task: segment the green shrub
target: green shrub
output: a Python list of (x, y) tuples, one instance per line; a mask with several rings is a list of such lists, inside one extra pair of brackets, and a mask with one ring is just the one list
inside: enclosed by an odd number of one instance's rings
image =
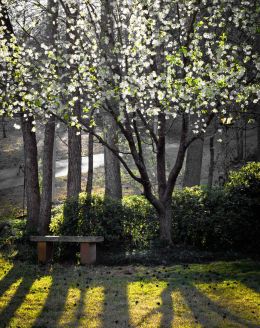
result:
[(151, 240), (158, 238), (159, 224), (156, 213), (154, 209), (144, 196), (134, 195), (124, 197), (122, 202), (124, 209), (125, 216), (123, 225), (124, 227), (124, 235), (128, 237), (131, 244), (135, 247), (145, 247), (149, 246)]
[(194, 187), (192, 188), (187, 188), (174, 192), (173, 199), (173, 211), (172, 232), (172, 236), (174, 243), (181, 243), (190, 244), (196, 246), (201, 246), (201, 231), (203, 223), (205, 219), (205, 205), (204, 207), (205, 192), (199, 187)]
[(229, 191), (234, 192), (238, 192), (245, 195), (256, 197), (260, 197), (260, 163), (255, 162), (251, 162), (244, 166), (239, 170), (231, 172), (225, 187)]
[(104, 236), (106, 244), (115, 246), (119, 244), (127, 248), (142, 247), (148, 247), (150, 239), (154, 239), (158, 224), (153, 210), (151, 206), (143, 196), (126, 196), (121, 202), (95, 195), (90, 198), (87, 197), (85, 193), (81, 193), (78, 201), (72, 200), (66, 201), (64, 205), (55, 208), (50, 227), (51, 233), (59, 235), (99, 235)]
[(184, 243), (206, 249), (211, 250), (229, 250), (258, 252), (260, 249), (260, 243), (259, 239), (260, 231), (260, 222), (259, 218), (260, 208), (260, 163), (251, 163), (243, 167), (239, 170), (231, 173), (225, 188), (215, 188), (209, 190), (198, 187), (188, 188), (174, 193), (173, 200), (173, 221), (172, 225), (173, 235), (173, 240), (178, 243)]
[[(259, 220), (260, 206), (260, 163), (250, 163), (238, 171), (231, 173), (227, 183), (224, 187), (209, 189), (199, 187), (187, 188), (174, 192), (172, 206), (173, 206), (172, 237), (174, 243), (192, 245), (203, 249), (220, 251), (227, 250), (259, 252), (260, 248), (260, 224)], [(124, 197), (121, 202), (95, 195), (90, 199), (82, 192), (78, 201), (70, 200), (63, 205), (54, 209), (51, 227), (52, 233), (60, 235), (101, 235), (105, 237), (105, 246), (120, 246), (129, 249), (149, 247), (152, 241), (157, 241), (159, 233), (159, 222), (154, 209), (144, 197), (136, 195)]]

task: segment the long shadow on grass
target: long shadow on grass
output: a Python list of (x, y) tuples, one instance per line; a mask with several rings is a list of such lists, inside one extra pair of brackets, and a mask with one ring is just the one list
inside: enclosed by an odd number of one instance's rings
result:
[[(105, 289), (105, 293), (104, 308), (102, 320), (102, 327), (106, 328), (115, 327), (115, 326), (120, 327), (130, 327), (129, 313), (128, 296), (128, 284), (134, 280), (129, 277), (120, 276), (118, 280), (114, 277), (110, 278), (109, 276), (104, 282), (103, 285)], [(112, 278), (114, 280), (112, 284), (111, 282)]]
[(256, 328), (260, 325), (254, 324), (247, 320), (242, 318), (231, 312), (226, 308), (213, 301), (191, 284), (190, 284), (185, 287), (181, 287), (179, 288), (186, 302), (190, 309), (193, 313), (196, 319), (202, 326), (207, 327), (212, 327), (216, 326), (216, 316), (219, 320), (223, 320), (223, 323), (230, 320), (236, 324), (245, 327)]
[[(130, 327), (129, 321), (127, 288), (129, 283), (134, 279), (121, 275), (118, 277), (113, 275), (110, 271), (102, 271), (102, 269), (96, 274), (91, 270), (87, 278), (87, 282), (81, 282), (79, 287), (80, 291), (80, 297), (74, 318), (70, 323), (70, 327), (77, 327), (82, 326), (82, 318), (93, 320), (99, 320), (101, 323), (101, 327), (106, 328), (119, 327), (121, 328), (126, 327)], [(86, 303), (96, 301), (91, 294), (86, 295), (87, 291), (101, 287), (104, 298), (100, 300), (101, 304), (96, 304), (96, 306), (101, 306), (101, 312), (97, 314), (92, 313), (92, 318), (87, 318), (86, 307)], [(95, 309), (88, 308), (89, 311), (95, 311)], [(92, 297), (92, 299), (87, 299)]]
[(63, 312), (65, 305), (67, 297), (69, 287), (71, 284), (70, 277), (70, 273), (68, 273), (68, 277), (64, 279), (64, 274), (63, 270), (67, 270), (60, 268), (61, 272), (56, 269), (51, 273), (52, 279), (52, 284), (50, 289), (46, 300), (44, 305), (33, 326), (34, 327), (56, 327)]
[(21, 306), (34, 281), (36, 277), (32, 277), (31, 273), (22, 266), (18, 265), (15, 265), (0, 282), (0, 297), (16, 282), (20, 279), (22, 279), (21, 283), (20, 283), (11, 299), (9, 301), (7, 305), (0, 311), (1, 323), (2, 327), (7, 327), (15, 313), (17, 309)]
[[(216, 320), (219, 322), (223, 321), (223, 324), (229, 320), (238, 326), (257, 328), (259, 325), (249, 320), (245, 319), (223, 306), (212, 300), (208, 297), (195, 286), (194, 283), (206, 283), (210, 285), (214, 288), (214, 283), (219, 283), (224, 281), (235, 280), (239, 281), (256, 293), (259, 289), (259, 285), (257, 285), (257, 277), (254, 278), (254, 270), (250, 269), (249, 271), (246, 265), (243, 272), (238, 274), (232, 274), (232, 272), (221, 272), (205, 271), (199, 272), (189, 271), (189, 269), (182, 271), (181, 273), (177, 272), (172, 273), (166, 277), (162, 275), (158, 280), (168, 282), (168, 286), (162, 291), (161, 296), (162, 302), (159, 307), (154, 308), (148, 313), (138, 322), (138, 326), (144, 324), (150, 317), (159, 312), (162, 314), (160, 325), (160, 327), (169, 327), (173, 321), (174, 317), (174, 305), (172, 297), (172, 293), (175, 291), (180, 291), (184, 301), (194, 315), (195, 321), (205, 327), (212, 327), (216, 326)], [(228, 268), (232, 270), (232, 267)], [(233, 285), (232, 288), (236, 288)]]
[(174, 290), (172, 287), (166, 287), (162, 292), (160, 296), (161, 296), (161, 302), (158, 307), (155, 308), (148, 313), (144, 316), (142, 318), (138, 323), (137, 325), (138, 327), (142, 325), (148, 319), (152, 316), (160, 312), (162, 316), (160, 322), (160, 327), (163, 328), (170, 327), (174, 317), (174, 312), (172, 296), (171, 295)]

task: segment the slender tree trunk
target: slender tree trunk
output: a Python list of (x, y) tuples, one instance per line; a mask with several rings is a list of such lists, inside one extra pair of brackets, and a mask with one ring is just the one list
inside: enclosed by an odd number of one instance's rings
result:
[[(257, 161), (259, 161), (260, 163), (260, 106), (259, 102), (256, 106), (255, 111), (256, 109), (256, 114), (257, 132), (257, 148), (256, 153)], [(260, 36), (258, 32), (256, 39), (255, 45), (258, 55), (260, 55)]]
[(2, 130), (3, 138), (7, 138), (6, 130), (6, 126), (5, 115), (3, 115), (2, 118)]
[[(42, 189), (41, 204), (40, 208), (39, 223), (38, 230), (40, 234), (44, 235), (49, 232), (49, 226), (51, 219), (52, 196), (53, 188), (53, 169), (56, 169), (53, 165), (54, 150), (55, 134), (55, 118), (52, 114), (48, 120), (45, 127), (44, 145), (43, 154), (43, 171), (42, 180), (43, 178)], [(48, 22), (46, 30), (47, 44), (55, 48), (55, 36), (57, 32), (58, 2), (54, 0), (48, 0), (48, 8), (47, 8), (49, 16), (48, 17)]]
[(171, 234), (172, 228), (172, 221), (173, 215), (172, 204), (172, 200), (170, 199), (164, 203), (163, 206), (164, 210), (159, 212), (160, 233), (160, 240), (162, 243), (163, 244), (171, 245), (172, 243), (172, 238)]
[(87, 182), (86, 191), (88, 196), (90, 196), (92, 195), (93, 183), (93, 171), (94, 173), (93, 164), (94, 146), (94, 139), (93, 134), (89, 133), (88, 148), (88, 171)]
[[(114, 6), (112, 1), (107, 0), (101, 0), (101, 29), (102, 39), (106, 38), (109, 40), (106, 44), (104, 41), (101, 45), (102, 55), (106, 64), (110, 71), (111, 77), (115, 74), (120, 74), (118, 59), (114, 52), (115, 39), (113, 34), (115, 21), (113, 15)], [(104, 147), (105, 176), (105, 197), (121, 200), (122, 196), (121, 174), (120, 169), (120, 163), (118, 158), (106, 147)], [(114, 149), (118, 149), (117, 144), (117, 139), (118, 127), (112, 116), (108, 113), (104, 111), (104, 122), (103, 124), (104, 138), (108, 145)], [(112, 99), (108, 102), (115, 112), (117, 112), (118, 102), (116, 99)], [(112, 86), (114, 83), (113, 79), (110, 80)]]
[(244, 158), (244, 137), (243, 124), (239, 124), (237, 127), (236, 132), (236, 137), (237, 155), (237, 159), (238, 161), (242, 161)]
[(67, 192), (67, 196), (68, 198), (75, 197), (76, 197), (76, 199), (81, 191), (81, 135), (76, 127), (69, 127), (68, 130), (68, 169)]
[(215, 166), (215, 156), (214, 141), (215, 137), (214, 135), (210, 137), (210, 162), (209, 166), (208, 181), (208, 188), (211, 189), (213, 185), (214, 170)]
[(260, 106), (258, 106), (257, 111), (257, 154), (256, 152), (257, 157), (257, 161), (259, 161), (260, 163)]
[[(81, 133), (79, 129), (74, 126), (68, 126), (68, 168), (67, 191), (67, 198), (77, 198), (81, 190), (81, 165), (82, 161), (81, 154), (82, 148), (81, 137)], [(68, 50), (68, 57), (73, 56), (74, 54), (74, 50), (72, 45), (74, 45), (77, 36), (77, 30), (74, 29), (78, 18), (79, 12), (79, 7), (76, 2), (70, 5), (73, 9), (73, 13), (70, 14), (66, 22), (67, 26), (67, 32), (66, 37), (70, 44), (71, 45)], [(72, 111), (72, 116), (76, 116), (79, 121), (81, 117), (81, 104), (79, 100), (82, 97), (79, 93), (79, 89), (77, 86), (76, 91), (72, 92), (72, 96), (75, 96), (79, 99), (75, 101), (74, 107)], [(69, 70), (69, 74), (66, 79), (68, 84), (70, 81), (70, 75), (77, 75), (78, 69), (77, 64), (72, 64)], [(66, 5), (69, 12), (70, 10), (67, 4)]]
[(49, 231), (49, 226), (51, 218), (52, 196), (53, 162), (53, 155), (54, 147), (53, 149), (55, 134), (55, 117), (51, 116), (45, 127), (45, 136), (43, 154), (43, 162), (42, 191), (40, 211), (39, 220), (39, 233), (43, 235), (47, 234)]
[[(106, 147), (104, 147), (105, 174), (105, 197), (109, 197), (115, 199), (122, 200), (122, 187), (121, 180), (120, 163), (117, 157)], [(104, 132), (104, 138), (108, 145), (114, 149), (117, 149), (117, 126), (112, 117), (108, 115), (104, 115), (105, 119)]]
[(201, 173), (202, 164), (203, 152), (204, 138), (200, 138), (196, 140), (189, 146), (189, 147), (187, 151), (186, 164), (184, 176), (183, 187), (189, 187), (197, 185), (200, 185)]
[(25, 175), (26, 195), (27, 202), (27, 206), (28, 224), (27, 225), (29, 230), (36, 231), (38, 226), (39, 213), (40, 207), (40, 192), (39, 185), (38, 168), (37, 147), (36, 136), (34, 132), (32, 132), (32, 119), (30, 116), (27, 121), (24, 117), (21, 117), (22, 132), (23, 136), (24, 148)]

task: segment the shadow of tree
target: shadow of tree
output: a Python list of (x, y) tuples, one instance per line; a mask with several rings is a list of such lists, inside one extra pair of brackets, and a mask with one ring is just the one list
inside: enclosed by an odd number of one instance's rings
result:
[[(105, 296), (104, 309), (102, 321), (102, 327), (106, 328), (115, 327), (130, 327), (129, 313), (128, 294), (127, 288), (129, 283), (133, 281), (133, 279), (129, 277), (120, 277), (114, 286), (111, 287), (110, 280), (104, 281), (105, 292)], [(111, 315), (115, 313), (119, 313), (115, 318)], [(118, 301), (115, 304), (115, 298)]]
[(244, 319), (233, 313), (225, 307), (224, 307), (213, 301), (191, 284), (187, 285), (189, 286), (183, 287), (179, 287), (183, 297), (184, 297), (186, 302), (190, 309), (193, 313), (196, 319), (202, 326), (207, 327), (216, 327), (216, 318), (218, 317), (219, 320), (224, 320), (222, 322), (231, 321), (238, 327), (245, 327), (256, 328), (260, 326), (255, 324), (254, 324)]
[(128, 285), (139, 280), (156, 283), (156, 279), (167, 284), (160, 294), (161, 301), (148, 312), (141, 316), (135, 326), (145, 325), (154, 314), (160, 313), (160, 327), (170, 327), (174, 321), (175, 309), (173, 294), (176, 291), (180, 292), (183, 300), (191, 312), (196, 322), (206, 327), (215, 327), (217, 322), (231, 322), (234, 326), (249, 327), (255, 328), (259, 326), (255, 323), (244, 318), (230, 308), (227, 308), (213, 300), (195, 285), (206, 283), (214, 284), (233, 279), (243, 284), (255, 292), (259, 291), (257, 280), (252, 273), (252, 269), (247, 267), (239, 268), (243, 272), (239, 274), (198, 271), (189, 269), (179, 272), (173, 272), (167, 275), (163, 273), (154, 278), (154, 273), (146, 277), (138, 277), (126, 275), (122, 273), (114, 275), (101, 268), (96, 270), (85, 267), (66, 267), (58, 266), (42, 269), (36, 266), (18, 265), (13, 266), (0, 281), (0, 296), (4, 295), (11, 287), (15, 283), (21, 280), (7, 304), (0, 310), (1, 324), (4, 328), (9, 325), (17, 309), (21, 306), (35, 281), (47, 275), (51, 276), (52, 280), (46, 299), (37, 317), (33, 323), (33, 327), (58, 327), (62, 316), (66, 310), (66, 303), (70, 288), (77, 290), (79, 294), (73, 313), (73, 317), (69, 318), (68, 327), (79, 327), (86, 318), (86, 303), (90, 297), (88, 292), (97, 288), (102, 288), (102, 313), (98, 314), (100, 325), (105, 328), (120, 327), (132, 327), (130, 301), (128, 293)]
[(0, 311), (1, 323), (2, 327), (7, 327), (16, 311), (20, 307), (24, 300), (32, 285), (36, 278), (31, 276), (27, 270), (18, 265), (14, 265), (7, 274), (0, 282), (0, 297), (16, 282), (20, 279), (22, 280), (16, 290), (14, 294), (6, 306)]
[(60, 273), (56, 270), (51, 273), (52, 279), (52, 284), (48, 294), (47, 298), (43, 307), (40, 313), (34, 323), (33, 327), (54, 327), (58, 325), (58, 322), (64, 309), (65, 304), (68, 292), (68, 288), (71, 282), (67, 282), (68, 278), (62, 281)]

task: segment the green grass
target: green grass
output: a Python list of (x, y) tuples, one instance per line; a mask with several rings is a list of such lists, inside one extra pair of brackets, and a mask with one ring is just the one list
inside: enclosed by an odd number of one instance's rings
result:
[(260, 263), (251, 261), (218, 262), (207, 264), (201, 264), (147, 267), (141, 266), (106, 267), (105, 266), (87, 267), (54, 265), (46, 267), (42, 267), (32, 264), (17, 262), (11, 263), (0, 258), (0, 327), (125, 327), (260, 327)]

